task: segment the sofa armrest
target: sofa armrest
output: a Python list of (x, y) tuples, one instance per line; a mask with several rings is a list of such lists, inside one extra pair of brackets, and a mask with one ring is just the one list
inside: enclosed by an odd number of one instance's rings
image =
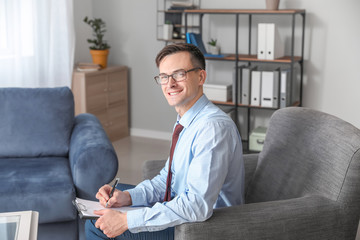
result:
[(251, 240), (270, 239), (305, 239), (309, 240), (334, 239), (344, 239), (343, 234), (342, 221), (345, 217), (340, 206), (334, 201), (318, 196), (309, 196), (305, 197), (288, 200), (248, 204), (219, 209), (215, 209), (213, 215), (209, 220), (199, 223), (188, 223), (180, 225), (175, 228), (175, 240), (187, 240), (238, 239)]
[(116, 175), (118, 168), (118, 162), (116, 153), (101, 124), (95, 116), (91, 114), (81, 114), (75, 117), (75, 121), (70, 143), (70, 153), (69, 151), (70, 166), (74, 183), (76, 187), (78, 197), (95, 200), (95, 195), (99, 188), (103, 185), (110, 182)]
[(143, 167), (143, 178), (144, 180), (148, 179), (152, 179), (154, 177), (158, 174), (159, 174), (160, 170), (165, 166), (166, 160), (148, 160), (144, 162)]

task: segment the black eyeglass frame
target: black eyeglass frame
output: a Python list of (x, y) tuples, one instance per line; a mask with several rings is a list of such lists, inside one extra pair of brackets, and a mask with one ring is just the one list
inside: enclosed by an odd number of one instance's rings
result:
[(165, 74), (161, 74), (162, 76), (166, 76), (167, 78), (167, 82), (165, 83), (160, 83), (160, 75), (155, 76), (154, 79), (156, 83), (160, 85), (164, 85), (168, 84), (170, 77), (172, 77), (172, 78), (175, 82), (179, 82), (184, 81), (188, 78), (187, 77), (186, 75), (184, 80), (179, 80), (181, 81), (176, 80), (173, 76), (174, 74), (178, 74), (180, 71), (184, 71), (185, 75), (186, 74), (193, 71), (198, 70), (204, 70), (200, 67), (195, 67), (197, 68), (193, 68), (186, 71), (187, 70), (181, 69), (176, 71), (172, 74), (169, 75)]

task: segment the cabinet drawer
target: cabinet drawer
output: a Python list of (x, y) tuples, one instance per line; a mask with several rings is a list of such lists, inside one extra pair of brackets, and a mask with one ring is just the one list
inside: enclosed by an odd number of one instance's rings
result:
[(125, 137), (129, 135), (129, 131), (127, 121), (117, 121), (115, 122), (111, 122), (111, 124), (107, 127), (105, 129), (110, 140), (112, 141)]
[(119, 102), (124, 102), (127, 98), (127, 75), (126, 71), (121, 71), (116, 73), (112, 73), (108, 75), (108, 95), (109, 105), (112, 105)]
[(102, 76), (91, 76), (86, 79), (87, 82), (86, 87), (86, 100), (87, 110), (88, 112), (96, 110), (103, 109), (107, 106), (107, 86), (106, 79)]
[(75, 108), (76, 114), (85, 113), (90, 113), (95, 115), (99, 120), (108, 136), (111, 141), (114, 141), (129, 135), (128, 118), (128, 68), (124, 66), (112, 66), (99, 71), (89, 72), (83, 72), (75, 71), (73, 75), (73, 90), (75, 102)]
[(97, 117), (104, 128), (108, 125), (108, 118), (106, 109), (102, 109), (104, 110), (93, 111), (89, 111), (89, 113), (93, 114)]
[(118, 119), (123, 119), (121, 120), (127, 119), (127, 106), (123, 105), (119, 105), (115, 107), (108, 108), (108, 117), (110, 121), (112, 121)]

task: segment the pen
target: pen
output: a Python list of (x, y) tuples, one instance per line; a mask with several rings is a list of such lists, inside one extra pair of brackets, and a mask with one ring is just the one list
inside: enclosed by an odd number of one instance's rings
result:
[(109, 206), (108, 205), (108, 202), (113, 195), (115, 189), (120, 179), (121, 178), (116, 178), (115, 182), (110, 193), (109, 198), (109, 199), (106, 203), (105, 207)]

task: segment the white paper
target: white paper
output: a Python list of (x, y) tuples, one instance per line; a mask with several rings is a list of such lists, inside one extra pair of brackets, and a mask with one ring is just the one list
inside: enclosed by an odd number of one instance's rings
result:
[(76, 198), (75, 202), (77, 203), (78, 209), (79, 211), (80, 209), (83, 216), (84, 217), (101, 217), (98, 215), (94, 214), (94, 210), (110, 209), (122, 212), (125, 212), (133, 210), (145, 208), (143, 207), (135, 207), (129, 206), (117, 208), (106, 208), (101, 205), (98, 201), (94, 201), (82, 199), (80, 198)]

